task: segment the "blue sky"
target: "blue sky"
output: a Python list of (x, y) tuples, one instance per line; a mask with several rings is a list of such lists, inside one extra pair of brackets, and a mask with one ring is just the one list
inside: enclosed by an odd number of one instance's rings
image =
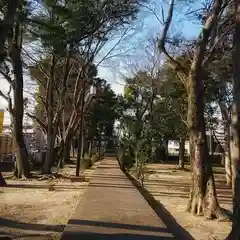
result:
[[(187, 3), (187, 6), (181, 5), (181, 14), (179, 11), (175, 11), (173, 20), (171, 28), (171, 32), (175, 34), (181, 34), (184, 38), (189, 39), (197, 38), (196, 37), (199, 33), (201, 26), (192, 20), (184, 14), (190, 9), (196, 9), (200, 7), (200, 2), (191, 5)], [(146, 39), (150, 36), (155, 36), (161, 33), (162, 26), (154, 15), (148, 10), (144, 9), (140, 12), (138, 21), (140, 20), (142, 23), (142, 30), (134, 36), (132, 37), (131, 41), (136, 42), (136, 39), (139, 40), (140, 47), (136, 46), (137, 50), (134, 49), (130, 54), (137, 54), (137, 52), (145, 49), (144, 41), (146, 45)], [(99, 67), (99, 75), (107, 80), (111, 85), (113, 90), (118, 94), (123, 92), (124, 86), (124, 82), (121, 77), (118, 73), (122, 71), (123, 72), (126, 70), (120, 68), (122, 59), (115, 58), (116, 65), (118, 66), (117, 69), (106, 67)], [(159, 17), (161, 14), (161, 8), (157, 4), (160, 0), (153, 0), (151, 6), (154, 6), (156, 12), (159, 12)], [(168, 8), (168, 4), (164, 4), (164, 11), (166, 12)]]

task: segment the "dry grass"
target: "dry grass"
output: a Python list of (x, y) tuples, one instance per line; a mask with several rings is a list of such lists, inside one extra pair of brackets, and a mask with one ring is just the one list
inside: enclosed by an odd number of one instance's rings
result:
[[(153, 196), (159, 202), (167, 209), (180, 225), (184, 228), (197, 240), (224, 240), (230, 231), (230, 222), (223, 222), (208, 220), (202, 217), (193, 216), (186, 212), (186, 205), (189, 197), (190, 181), (191, 181), (189, 167), (187, 167), (187, 171), (179, 170), (175, 164), (147, 164), (150, 172), (145, 182), (144, 186)], [(232, 206), (231, 189), (225, 185), (224, 169), (221, 167), (215, 167), (215, 178), (217, 182), (217, 191), (221, 207), (222, 207), (230, 211)]]
[[(3, 172), (5, 178), (8, 186), (0, 189), (0, 229), (0, 238), (3, 236), (7, 236), (11, 239), (22, 239), (21, 236), (25, 239), (59, 239), (65, 225), (72, 214), (81, 197), (86, 189), (88, 182), (71, 182), (70, 177), (74, 175), (75, 171), (74, 165), (68, 165), (61, 173), (63, 177), (50, 180), (44, 180), (34, 179), (21, 181), (14, 180), (9, 177), (9, 173)], [(93, 167), (84, 171), (84, 174), (89, 181), (94, 171), (99, 163), (95, 163)]]

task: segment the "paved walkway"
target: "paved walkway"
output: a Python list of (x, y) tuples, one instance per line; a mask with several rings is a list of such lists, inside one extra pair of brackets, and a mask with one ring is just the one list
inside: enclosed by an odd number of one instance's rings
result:
[(139, 192), (120, 169), (117, 161), (113, 158), (106, 158), (97, 169), (85, 193), (81, 199), (79, 204), (76, 209), (75, 213), (70, 220), (63, 233), (61, 240), (73, 240), (77, 239), (82, 240), (124, 240), (158, 240), (164, 240), (175, 239), (164, 224), (145, 200)]

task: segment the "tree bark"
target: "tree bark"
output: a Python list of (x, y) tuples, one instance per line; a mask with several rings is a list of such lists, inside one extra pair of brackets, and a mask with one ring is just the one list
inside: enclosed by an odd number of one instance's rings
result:
[(231, 159), (231, 147), (233, 143), (230, 137), (230, 127), (228, 123), (225, 127), (225, 138), (224, 155), (224, 163), (225, 167), (226, 183), (228, 186), (231, 186), (232, 182), (232, 178)]
[[(223, 123), (224, 121), (224, 134), (225, 134), (224, 138), (225, 144), (223, 148), (224, 148), (224, 155), (223, 153), (224, 160), (225, 172), (226, 180), (226, 184), (229, 186), (231, 186), (232, 180), (231, 159), (231, 150), (230, 150), (232, 143), (230, 136), (230, 118), (227, 107), (226, 106), (224, 102), (220, 102), (219, 104), (221, 112)], [(221, 91), (224, 91), (223, 94), (223, 95), (225, 94), (225, 89)]]
[[(80, 172), (81, 164), (81, 162), (84, 156), (84, 136), (83, 127), (80, 128), (80, 129), (78, 141), (77, 157), (76, 172), (76, 176), (79, 176)], [(82, 122), (80, 126), (83, 126), (83, 124)], [(83, 123), (83, 120), (82, 121)]]
[(8, 37), (9, 32), (12, 28), (14, 24), (14, 20), (19, 2), (18, 0), (8, 0), (7, 3), (7, 8), (6, 15), (3, 20), (0, 20), (0, 63), (3, 61), (4, 57), (3, 58), (4, 53), (5, 43)]
[(65, 163), (69, 163), (70, 161), (71, 144), (71, 139), (69, 135), (65, 140), (64, 142), (63, 155), (62, 159), (62, 163), (61, 167), (63, 167)]
[(53, 131), (49, 131), (49, 133), (47, 135), (47, 149), (45, 161), (44, 161), (42, 173), (45, 174), (51, 174), (51, 169), (53, 165), (55, 158), (55, 152), (54, 148), (56, 136)]
[(91, 157), (92, 153), (92, 141), (89, 141), (88, 152), (88, 156)]
[(79, 130), (78, 145), (77, 154), (76, 171), (76, 176), (79, 176), (80, 173), (81, 161), (83, 159), (84, 145), (84, 115), (83, 117), (84, 109), (84, 102), (85, 92), (83, 88), (83, 92), (81, 98), (81, 112), (80, 119)]
[[(23, 133), (23, 121), (24, 109), (23, 104), (24, 106), (23, 91), (23, 75), (21, 55), (21, 49), (16, 39), (11, 45), (10, 53), (11, 63), (13, 68), (14, 76), (13, 90), (14, 108), (9, 110), (12, 118), (13, 124), (13, 136), (15, 144), (16, 154), (16, 163), (15, 176), (18, 178), (28, 178), (30, 175), (30, 166), (28, 158), (28, 154), (25, 143)], [(18, 24), (15, 28), (15, 38), (20, 38), (19, 30), (20, 26)]]
[(5, 181), (1, 172), (0, 173), (0, 186), (3, 187), (7, 185)]
[[(162, 37), (159, 42), (159, 47), (168, 59), (172, 67), (177, 73), (179, 78), (184, 85), (188, 96), (188, 105), (187, 122), (189, 134), (190, 156), (190, 160), (192, 167), (192, 184), (190, 193), (190, 197), (187, 209), (190, 213), (195, 213), (199, 215), (203, 214), (208, 206), (208, 216), (211, 217), (219, 217), (220, 209), (217, 199), (211, 162), (210, 162), (205, 128), (204, 109), (204, 97), (203, 78), (202, 74), (204, 70), (203, 68), (207, 63), (209, 58), (206, 55), (206, 50), (213, 30), (218, 20), (220, 11), (221, 13), (223, 1), (221, 0), (214, 0), (210, 11), (200, 34), (196, 42), (196, 46), (191, 64), (190, 71), (186, 70), (185, 66), (170, 56), (165, 47), (166, 38), (172, 20), (175, 0), (171, 0), (167, 18), (166, 19)], [(207, 205), (206, 199), (207, 195), (209, 200)]]
[(169, 157), (168, 149), (168, 145), (169, 141), (166, 137), (163, 142), (164, 152), (164, 161), (168, 161), (168, 155)]
[[(204, 214), (206, 209), (209, 209), (207, 214), (209, 218), (219, 217), (220, 213), (220, 208), (218, 203), (217, 198), (214, 179), (210, 160), (208, 150), (204, 114), (204, 90), (201, 77), (201, 66), (197, 64), (198, 62), (197, 52), (195, 62), (193, 61), (191, 69), (189, 76), (188, 87), (188, 112), (187, 121), (188, 121), (190, 145), (192, 147), (190, 156), (194, 158), (191, 159), (192, 165), (192, 183), (189, 202), (187, 208), (187, 210), (193, 214), (202, 215)], [(208, 202), (205, 200), (208, 199)]]
[(179, 167), (180, 169), (184, 169), (184, 165), (185, 151), (185, 138), (181, 137), (179, 143)]
[(54, 104), (53, 98), (54, 86), (54, 78), (55, 58), (53, 54), (51, 60), (50, 76), (47, 83), (46, 96), (46, 100), (47, 120), (47, 149), (46, 158), (44, 162), (42, 173), (45, 174), (50, 174), (51, 172), (51, 168), (54, 162), (54, 148), (57, 132), (57, 126), (54, 125), (54, 111), (53, 113), (54, 108), (53, 104)]
[(231, 137), (233, 143), (231, 147), (232, 155), (232, 180), (233, 202), (233, 210), (232, 225), (232, 229), (227, 239), (230, 240), (240, 240), (240, 93), (239, 95), (240, 89), (240, 1), (238, 0), (234, 0), (235, 22), (235, 29), (233, 41), (233, 97), (232, 114)]

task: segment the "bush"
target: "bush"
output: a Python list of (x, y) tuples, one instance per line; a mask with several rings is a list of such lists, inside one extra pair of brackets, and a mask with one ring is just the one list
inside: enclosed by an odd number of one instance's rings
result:
[(133, 158), (128, 148), (118, 148), (117, 151), (117, 159), (119, 163), (120, 167), (122, 171), (127, 171), (132, 167), (133, 163)]
[(142, 186), (144, 186), (144, 182), (147, 177), (149, 173), (149, 169), (148, 169), (145, 161), (139, 161), (138, 164), (135, 165), (134, 170), (136, 174), (137, 179), (140, 180)]
[(91, 162), (92, 166), (95, 162), (99, 161), (99, 156), (97, 154), (93, 154), (91, 157)]
[(142, 149), (138, 152), (137, 157), (135, 163), (134, 169), (133, 169), (136, 175), (136, 177), (139, 181), (140, 180), (142, 187), (144, 184), (144, 182), (146, 178), (150, 172), (148, 168), (147, 167), (148, 152), (143, 149)]
[(83, 160), (83, 165), (85, 169), (87, 169), (91, 167), (92, 167), (92, 163), (90, 158), (88, 154), (85, 154)]

